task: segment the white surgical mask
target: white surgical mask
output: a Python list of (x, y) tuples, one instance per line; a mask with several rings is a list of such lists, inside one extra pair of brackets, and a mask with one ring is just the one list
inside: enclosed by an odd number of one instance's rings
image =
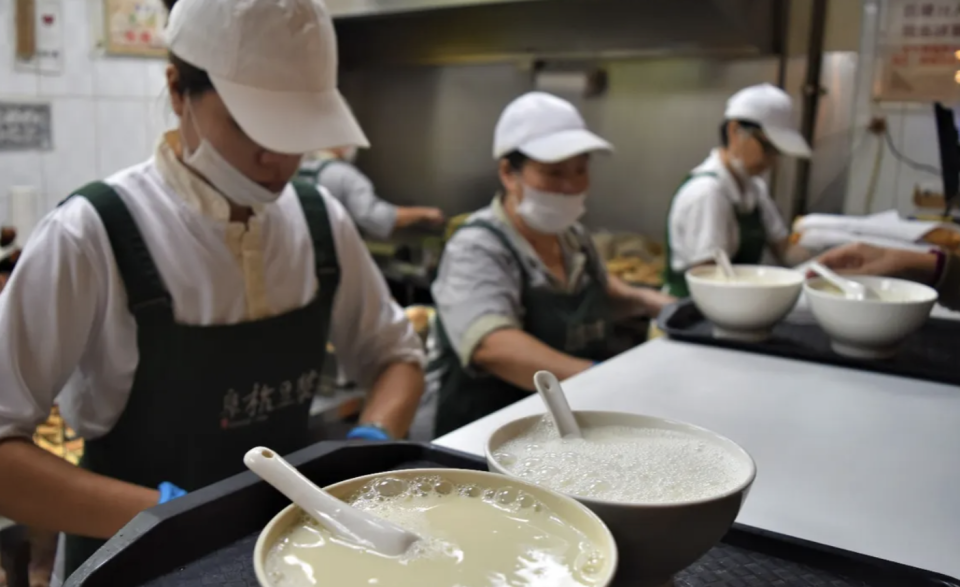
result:
[(273, 192), (250, 179), (225, 160), (222, 156), (202, 135), (197, 124), (188, 97), (186, 105), (194, 131), (200, 139), (200, 146), (191, 153), (185, 139), (181, 136), (184, 162), (207, 180), (210, 184), (231, 201), (240, 206), (250, 206), (275, 202), (282, 193)]
[(535, 189), (528, 186), (523, 186), (524, 197), (517, 207), (517, 213), (529, 227), (538, 232), (549, 234), (558, 234), (571, 226), (585, 214), (585, 202), (586, 194), (569, 195), (547, 192)]

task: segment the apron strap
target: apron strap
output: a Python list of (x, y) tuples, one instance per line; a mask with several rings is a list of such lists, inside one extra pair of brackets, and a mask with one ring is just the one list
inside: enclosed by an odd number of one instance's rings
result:
[(494, 224), (486, 220), (480, 219), (475, 219), (464, 224), (459, 227), (458, 231), (469, 228), (480, 228), (486, 230), (496, 236), (500, 241), (509, 251), (518, 265), (520, 269), (524, 284), (528, 281), (528, 273), (524, 261), (506, 234), (498, 227)]
[(320, 162), (320, 164), (314, 169), (303, 167), (299, 169), (296, 175), (298, 179), (309, 181), (315, 184), (318, 182), (320, 174), (329, 166), (334, 163), (341, 162), (336, 159), (327, 159)]
[(331, 292), (339, 285), (339, 264), (326, 204), (319, 191), (314, 184), (298, 179), (291, 181), (300, 202), (313, 243), (315, 262), (315, 270), (318, 281), (318, 285), (321, 290), (327, 289)]
[(103, 182), (93, 182), (75, 191), (73, 196), (85, 197), (96, 210), (107, 233), (116, 263), (127, 293), (129, 310), (135, 315), (147, 308), (165, 308), (167, 312), (172, 312), (172, 299), (164, 284), (135, 220), (130, 213), (128, 208), (114, 188)]

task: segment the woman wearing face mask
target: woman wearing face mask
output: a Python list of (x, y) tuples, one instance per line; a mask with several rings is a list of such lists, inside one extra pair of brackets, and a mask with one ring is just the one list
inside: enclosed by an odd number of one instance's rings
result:
[[(164, 136), (151, 160), (81, 189), (38, 224), (0, 301), (0, 472), (0, 515), (39, 528), (68, 532), (65, 563), (67, 575), (141, 510), (243, 471), (242, 457), (249, 448), (265, 444), (285, 454), (309, 444), (308, 420), (328, 339), (336, 346), (341, 365), (370, 392), (354, 438), (386, 439), (405, 435), (423, 387), (421, 344), (402, 311), (390, 300), (387, 287), (342, 206), (307, 183), (288, 184), (305, 152), (345, 144), (366, 145), (366, 140), (338, 92), (336, 41), (330, 16), (320, 0), (180, 0), (172, 10), (166, 34), (171, 56), (166, 78), (179, 129)], [(33, 446), (29, 435), (49, 412), (55, 397), (66, 421), (86, 440), (82, 466), (76, 467)]]
[(769, 194), (762, 175), (769, 170), (780, 154), (805, 158), (810, 157), (810, 149), (803, 137), (792, 127), (792, 106), (790, 96), (768, 83), (743, 89), (729, 99), (720, 133), (721, 143), (702, 164), (692, 171), (674, 196), (667, 222), (667, 256), (664, 279), (667, 291), (674, 296), (685, 297), (689, 295), (684, 274), (690, 268), (712, 262), (714, 251), (719, 248), (725, 251), (735, 264), (759, 264), (768, 246), (782, 264), (795, 265), (809, 258), (809, 252), (789, 242), (789, 232)]
[(330, 194), (342, 203), (358, 227), (367, 234), (375, 238), (386, 239), (396, 230), (418, 224), (442, 225), (445, 220), (443, 212), (437, 208), (396, 206), (379, 198), (370, 179), (353, 164), (357, 151), (357, 147), (340, 147), (312, 153), (305, 158), (297, 176), (328, 190)]
[(633, 288), (607, 273), (587, 231), (576, 222), (584, 214), (589, 184), (589, 158), (591, 152), (612, 150), (607, 142), (588, 131), (574, 105), (552, 95), (536, 92), (524, 95), (507, 106), (496, 127), (494, 153), (503, 190), (489, 206), (473, 214), (447, 244), (432, 291), (438, 310), (439, 357), (430, 367), (428, 379), (437, 378), (439, 390), (435, 434), (441, 435), (524, 398), (534, 389), (532, 377), (538, 370), (549, 370), (562, 380), (585, 370), (608, 357), (607, 340), (615, 306), (627, 305), (635, 312), (654, 315), (672, 299), (656, 291)]

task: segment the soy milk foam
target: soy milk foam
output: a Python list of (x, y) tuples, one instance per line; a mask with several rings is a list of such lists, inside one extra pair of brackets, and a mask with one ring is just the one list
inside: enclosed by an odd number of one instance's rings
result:
[(582, 429), (583, 439), (560, 439), (551, 418), (544, 418), (524, 434), (503, 444), (494, 455), (495, 459), (512, 473), (526, 480), (570, 495), (626, 503), (659, 504), (692, 501), (718, 496), (734, 489), (746, 480), (749, 474), (749, 467), (740, 459), (721, 448), (690, 434), (679, 431), (640, 427), (606, 426)]
[(468, 485), (458, 486), (435, 476), (412, 479), (383, 477), (371, 482), (349, 500), (351, 504), (415, 532), (424, 538), (401, 558), (385, 557), (340, 540), (316, 522), (306, 516), (283, 535), (267, 556), (265, 568), (273, 587), (367, 587), (584, 587), (596, 585), (608, 563), (585, 536), (533, 497), (507, 484), (497, 490)]

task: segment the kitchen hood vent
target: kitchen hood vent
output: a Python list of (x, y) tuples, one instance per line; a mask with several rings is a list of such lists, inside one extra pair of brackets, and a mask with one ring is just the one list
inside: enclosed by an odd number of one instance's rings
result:
[(765, 55), (779, 52), (783, 41), (781, 26), (786, 0), (327, 0), (336, 21), (344, 69), (395, 64), (439, 64), (533, 58), (605, 58), (671, 55)]

